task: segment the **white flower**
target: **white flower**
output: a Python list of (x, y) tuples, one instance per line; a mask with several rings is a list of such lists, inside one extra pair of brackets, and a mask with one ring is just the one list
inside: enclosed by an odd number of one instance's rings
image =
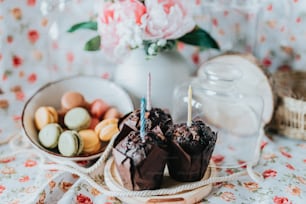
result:
[(187, 3), (183, 0), (146, 0), (145, 3), (147, 10), (146, 23), (146, 27), (144, 31), (144, 38), (149, 40), (154, 39), (176, 39), (184, 35), (192, 30), (196, 26), (195, 22), (193, 18), (193, 12), (196, 5), (194, 0)]

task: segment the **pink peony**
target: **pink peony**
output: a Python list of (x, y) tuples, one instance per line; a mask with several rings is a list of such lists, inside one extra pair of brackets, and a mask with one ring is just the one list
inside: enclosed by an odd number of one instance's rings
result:
[(142, 18), (146, 12), (146, 8), (140, 1), (136, 0), (120, 0), (122, 1), (108, 2), (102, 2), (98, 7), (98, 14), (99, 12), (98, 21), (98, 30), (101, 36), (101, 50), (105, 53), (114, 55), (109, 57), (119, 58), (124, 55), (132, 48), (138, 47), (142, 45), (142, 34), (141, 30), (142, 24)]
[(191, 1), (187, 3), (183, 0), (145, 0), (145, 4), (147, 8), (146, 25), (144, 33), (144, 38), (148, 40), (159, 39), (176, 39), (184, 35), (192, 30), (195, 26), (195, 22), (193, 18), (193, 14), (196, 3), (195, 1)]

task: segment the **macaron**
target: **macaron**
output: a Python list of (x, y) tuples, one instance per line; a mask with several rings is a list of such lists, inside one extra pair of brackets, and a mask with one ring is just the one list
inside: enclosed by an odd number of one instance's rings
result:
[(100, 99), (95, 99), (90, 105), (90, 113), (93, 117), (101, 119), (102, 117), (105, 113), (110, 107), (104, 100)]
[(118, 119), (116, 118), (110, 118), (103, 120), (95, 126), (95, 131), (98, 135), (101, 141), (106, 142), (110, 141), (113, 136), (119, 132), (118, 125)]
[(98, 152), (101, 148), (101, 143), (99, 138), (95, 131), (91, 129), (85, 129), (87, 130), (82, 130), (78, 132), (83, 143), (83, 153), (86, 154), (93, 154)]
[(51, 106), (41, 106), (35, 111), (34, 116), (34, 122), (37, 129), (40, 130), (45, 126), (50, 123), (57, 123), (58, 121), (58, 114), (55, 108)]
[(89, 128), (90, 129), (94, 130), (96, 126), (100, 121), (98, 118), (93, 117), (92, 116), (91, 121)]
[(64, 93), (61, 98), (61, 105), (63, 110), (67, 111), (73, 108), (78, 107), (86, 107), (86, 103), (87, 104), (84, 97), (81, 93), (73, 91), (69, 91), (65, 93)]
[(67, 130), (63, 132), (62, 132), (60, 136), (59, 135), (58, 145), (58, 149), (60, 153), (64, 156), (76, 156), (80, 154), (82, 152), (83, 148), (83, 143), (78, 132), (71, 130)]
[(120, 118), (121, 114), (118, 110), (117, 108), (113, 107), (109, 108), (105, 113), (103, 119), (116, 118)]
[(59, 137), (63, 130), (62, 130), (61, 126), (56, 123), (52, 123), (48, 124), (42, 128), (38, 135), (39, 142), (45, 147), (50, 149), (55, 148), (58, 144)]
[(87, 129), (90, 125), (91, 119), (90, 115), (86, 109), (81, 107), (75, 107), (77, 108), (73, 108), (66, 113), (64, 119), (64, 124), (71, 130), (78, 130)]

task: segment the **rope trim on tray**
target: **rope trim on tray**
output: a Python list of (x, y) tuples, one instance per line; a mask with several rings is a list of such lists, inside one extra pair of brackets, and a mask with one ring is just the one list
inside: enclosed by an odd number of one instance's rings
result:
[(88, 175), (80, 172), (73, 168), (67, 166), (61, 165), (54, 165), (50, 164), (52, 165), (43, 165), (42, 168), (47, 170), (54, 169), (65, 171), (75, 174), (79, 176), (86, 181), (95, 188), (102, 193), (109, 196), (122, 197), (128, 197), (132, 196), (141, 197), (151, 196), (164, 195), (169, 195), (179, 193), (183, 191), (196, 189), (202, 186), (214, 183), (227, 181), (234, 180), (241, 176), (247, 175), (247, 171), (240, 172), (233, 174), (229, 176), (219, 177), (212, 177), (208, 179), (201, 181), (193, 182), (195, 183), (181, 185), (178, 187), (167, 189), (166, 188), (162, 189), (153, 190), (133, 191), (127, 190), (123, 192), (124, 191), (111, 191), (107, 189), (104, 185), (100, 184), (95, 181)]

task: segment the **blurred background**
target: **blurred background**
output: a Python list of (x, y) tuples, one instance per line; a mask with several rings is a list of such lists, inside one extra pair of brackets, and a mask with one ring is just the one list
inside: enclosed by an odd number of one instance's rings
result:
[[(20, 98), (25, 90), (19, 89), (26, 89), (30, 94), (43, 84), (63, 76), (81, 74), (97, 75), (111, 80), (115, 65), (106, 60), (101, 53), (84, 51), (83, 44), (96, 33), (87, 30), (74, 33), (67, 33), (67, 29), (72, 25), (78, 22), (91, 20), (94, 16), (94, 1), (78, 0), (0, 0), (0, 93), (18, 91)], [(221, 47), (221, 52), (230, 51), (246, 52), (254, 54), (268, 71), (274, 72), (278, 69), (306, 69), (306, 46), (303, 45), (306, 39), (306, 4), (299, 0), (202, 0), (197, 12), (196, 20), (199, 26), (205, 28), (218, 42)], [(213, 51), (200, 52), (192, 47), (184, 46), (179, 48), (195, 67), (199, 67), (207, 58), (217, 54)]]

